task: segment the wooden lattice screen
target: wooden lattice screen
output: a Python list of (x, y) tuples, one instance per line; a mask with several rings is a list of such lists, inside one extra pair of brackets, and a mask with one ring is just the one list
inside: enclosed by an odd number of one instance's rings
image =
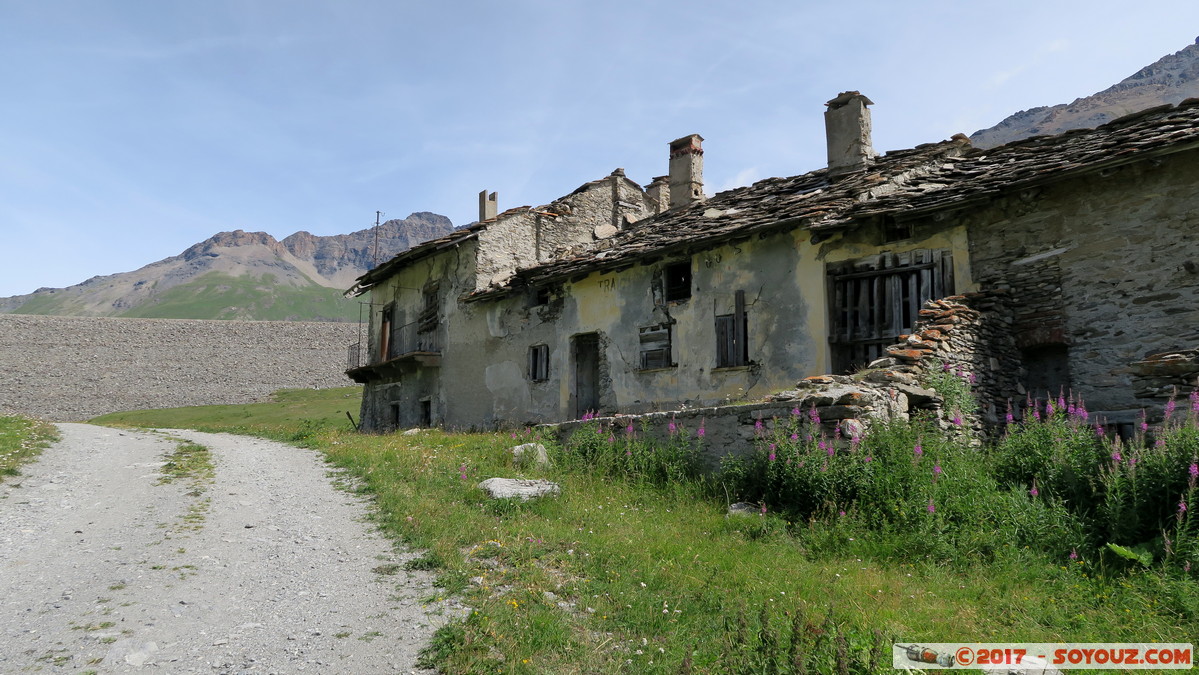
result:
[(911, 333), (921, 308), (927, 300), (954, 294), (952, 253), (948, 250), (926, 250), (886, 253), (832, 265), (827, 267), (831, 331), (830, 340), (836, 372), (845, 373), (865, 365), (883, 355), (883, 349), (897, 341), (898, 336)]

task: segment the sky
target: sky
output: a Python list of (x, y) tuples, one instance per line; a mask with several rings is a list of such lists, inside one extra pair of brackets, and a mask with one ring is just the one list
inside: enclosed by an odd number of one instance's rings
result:
[(705, 191), (710, 194), (768, 177), (800, 174), (825, 165), (823, 104), (843, 90), (859, 90), (871, 99), (875, 150), (903, 149), (990, 127), (1017, 110), (1066, 102), (1100, 91), (1167, 54), (1183, 49), (1199, 36), (1199, 3), (1194, 1), (892, 0), (589, 1), (557, 0), (205, 0), (199, 3), (150, 0), (0, 0), (0, 297), (77, 284), (93, 276), (129, 271), (176, 254), (222, 230), (266, 231), (279, 239), (300, 230), (326, 236), (369, 228), (380, 210), (385, 220), (431, 210), (462, 226), (477, 219), (479, 190), (498, 191), (499, 209), (544, 204), (619, 167), (642, 185), (667, 172), (668, 141), (694, 132), (705, 137)]

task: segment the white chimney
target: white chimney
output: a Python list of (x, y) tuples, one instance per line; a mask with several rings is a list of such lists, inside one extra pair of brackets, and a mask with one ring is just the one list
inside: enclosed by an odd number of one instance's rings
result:
[(692, 134), (675, 140), (670, 143), (669, 176), (669, 196), (671, 209), (704, 200), (703, 187), (703, 162), (702, 137), (697, 134)]
[(872, 101), (857, 91), (848, 91), (827, 102), (828, 108), (825, 114), (829, 174), (834, 176), (864, 170), (875, 155), (871, 140), (871, 121), (870, 112), (867, 106), (874, 105)]

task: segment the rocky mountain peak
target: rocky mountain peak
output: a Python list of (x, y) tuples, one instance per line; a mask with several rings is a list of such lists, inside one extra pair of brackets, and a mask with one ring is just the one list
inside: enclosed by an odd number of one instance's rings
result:
[(969, 137), (976, 147), (987, 148), (1033, 136), (1056, 134), (1078, 128), (1092, 128), (1125, 115), (1162, 104), (1176, 104), (1186, 99), (1199, 96), (1199, 37), (1196, 42), (1141, 69), (1112, 86), (1093, 95), (1077, 99), (1070, 103), (1039, 107), (1017, 112), (993, 127), (977, 131)]

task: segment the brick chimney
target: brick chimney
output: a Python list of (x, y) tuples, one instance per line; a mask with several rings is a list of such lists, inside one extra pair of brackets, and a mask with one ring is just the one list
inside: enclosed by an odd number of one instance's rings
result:
[(495, 219), (498, 212), (498, 205), (497, 194), (495, 191), (488, 194), (487, 190), (479, 192), (479, 222)]
[(828, 108), (825, 113), (828, 165), (829, 174), (835, 176), (864, 170), (875, 155), (871, 140), (871, 119), (868, 107), (874, 103), (858, 91), (848, 91), (827, 102)]
[(669, 172), (669, 196), (671, 209), (704, 200), (703, 187), (703, 162), (702, 137), (697, 134), (692, 134), (673, 141), (669, 144), (670, 149)]

